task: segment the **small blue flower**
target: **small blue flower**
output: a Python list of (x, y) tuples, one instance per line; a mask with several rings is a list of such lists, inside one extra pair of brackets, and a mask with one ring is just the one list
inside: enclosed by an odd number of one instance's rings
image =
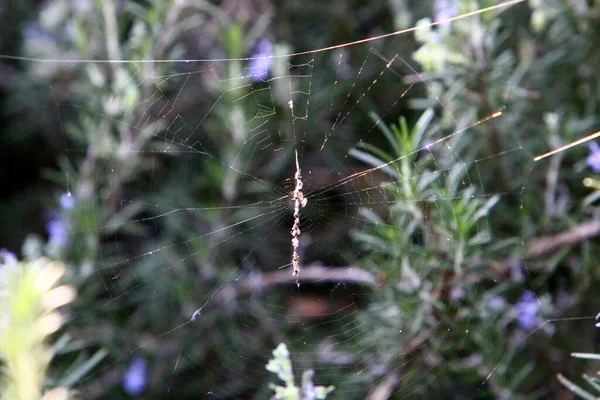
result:
[(504, 298), (498, 295), (489, 295), (485, 300), (485, 304), (488, 309), (492, 311), (500, 311), (504, 309), (506, 305), (506, 302)]
[(148, 370), (146, 361), (140, 356), (134, 358), (123, 376), (123, 387), (126, 393), (132, 396), (136, 396), (142, 394), (147, 385), (147, 380)]
[(69, 193), (65, 193), (63, 194), (62, 194), (59, 200), (59, 203), (62, 209), (67, 210), (71, 209), (74, 207), (75, 201), (74, 197)]
[(49, 241), (54, 244), (62, 247), (67, 244), (69, 237), (69, 232), (67, 226), (65, 222), (64, 217), (58, 216), (49, 220), (46, 226), (49, 236)]
[(526, 291), (522, 296), (518, 303), (513, 307), (517, 314), (518, 322), (519, 326), (524, 329), (529, 330), (533, 329), (537, 323), (537, 315), (540, 310), (540, 304), (537, 299), (535, 295), (532, 291)]
[(65, 246), (68, 242), (70, 236), (67, 212), (75, 206), (75, 198), (69, 193), (63, 193), (59, 199), (60, 208), (57, 210), (51, 210), (50, 214), (50, 218), (46, 226), (49, 236), (49, 242), (60, 247)]
[(590, 154), (587, 158), (586, 161), (588, 166), (596, 173), (600, 173), (600, 146), (595, 142), (591, 142), (589, 145)]
[(55, 35), (41, 26), (36, 24), (27, 24), (22, 31), (22, 36), (25, 42), (30, 42), (34, 41), (39, 42), (52, 42), (59, 43), (60, 39)]
[(434, 3), (435, 16), (435, 20), (440, 26), (444, 27), (448, 27), (450, 24), (449, 18), (450, 19), (454, 17), (459, 13), (457, 2), (446, 0), (435, 0)]
[(17, 258), (14, 253), (13, 253), (8, 250), (4, 249), (0, 249), (0, 267), (3, 267), (9, 265), (15, 264), (18, 262)]
[(252, 55), (252, 59), (248, 67), (252, 81), (256, 82), (263, 81), (267, 79), (269, 75), (269, 71), (271, 67), (272, 59), (268, 58), (272, 55), (273, 50), (273, 46), (271, 42), (266, 39), (262, 39), (259, 43), (257, 47), (257, 51)]

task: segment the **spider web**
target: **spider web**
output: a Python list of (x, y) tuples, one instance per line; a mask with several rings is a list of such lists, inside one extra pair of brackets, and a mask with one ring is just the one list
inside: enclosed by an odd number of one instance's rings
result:
[[(107, 330), (104, 345), (116, 355), (77, 382), (84, 397), (96, 397), (116, 382), (115, 371), (121, 371), (138, 355), (150, 360), (150, 377), (168, 377), (169, 382), (151, 383), (152, 391), (174, 397), (191, 395), (182, 383), (192, 380), (206, 398), (268, 397), (267, 382), (275, 380), (265, 369), (268, 351), (282, 341), (292, 348), (295, 371), (312, 368), (318, 383), (336, 385), (335, 398), (355, 398), (364, 395), (364, 386), (385, 387), (398, 398), (414, 396), (457, 357), (441, 358), (437, 352), (448, 338), (459, 336), (464, 344), (476, 340), (479, 333), (457, 327), (440, 316), (414, 331), (414, 322), (424, 318), (416, 304), (429, 303), (431, 308), (460, 292), (460, 259), (441, 260), (432, 275), (439, 284), (451, 270), (459, 276), (449, 284), (411, 291), (432, 270), (423, 253), (397, 257), (400, 283), (415, 314), (397, 309), (373, 309), (374, 299), (384, 300), (391, 277), (373, 262), (391, 258), (372, 237), (361, 241), (364, 229), (399, 229), (392, 220), (398, 203), (389, 188), (431, 180), (444, 187), (447, 181), (458, 182), (442, 196), (424, 195), (402, 203), (433, 211), (451, 226), (458, 218), (453, 204), (466, 197), (516, 210), (524, 187), (480, 174), (492, 165), (501, 170), (505, 157), (521, 157), (531, 171), (531, 159), (516, 136), (504, 138), (501, 145), (481, 156), (465, 158), (470, 135), (482, 135), (502, 119), (503, 106), (466, 121), (450, 119), (451, 130), (427, 129), (416, 149), (378, 164), (361, 150), (363, 143), (386, 145), (383, 124), (396, 124), (409, 102), (426, 116), (448, 114), (444, 98), (425, 104), (414, 99), (436, 89), (432, 80), (423, 75), (401, 46), (412, 29), (362, 41), (296, 53), (279, 49), (269, 59), (269, 75), (252, 69), (252, 59), (102, 61), (90, 60), (60, 60), (87, 68), (97, 92), (89, 102), (67, 101), (50, 88), (65, 137), (73, 130), (93, 137), (94, 121), (103, 120), (124, 138), (91, 137), (110, 155), (105, 187), (100, 194), (102, 207), (84, 193), (94, 171), (74, 182), (64, 173), (86, 226), (72, 233), (73, 237), (99, 236), (103, 239), (97, 262), (89, 271), (100, 285), (82, 289), (80, 296), (98, 296), (97, 307), (72, 314), (73, 325), (92, 326), (95, 318), (111, 319), (116, 330)], [(302, 173), (306, 206), (300, 209), (300, 272), (297, 285), (291, 266), (296, 154)], [(403, 342), (403, 354), (386, 354), (371, 332), (386, 325), (390, 343)], [(465, 245), (458, 238), (433, 231), (420, 231), (421, 241), (444, 241), (439, 248), (454, 248)], [(477, 239), (482, 247), (494, 242), (494, 235), (484, 215), (476, 224)], [(414, 168), (425, 157), (433, 167), (415, 177), (403, 177), (400, 167), (408, 160)], [(89, 163), (96, 156), (69, 139), (69, 155)], [(502, 358), (482, 367), (481, 387), (504, 365)], [(134, 182), (127, 169), (128, 158), (135, 159), (144, 180)], [(105, 96), (110, 85), (131, 89), (121, 97)], [(57, 64), (57, 60), (24, 59), (33, 68)], [(136, 317), (142, 313), (156, 316), (156, 326)], [(411, 370), (415, 359), (425, 360), (426, 370)], [(125, 102), (130, 102), (130, 112), (119, 112)], [(417, 252), (416, 246), (405, 246), (405, 252)], [(373, 97), (385, 88), (388, 96)], [(399, 260), (412, 259), (409, 268)], [(352, 370), (353, 381), (345, 379)]]

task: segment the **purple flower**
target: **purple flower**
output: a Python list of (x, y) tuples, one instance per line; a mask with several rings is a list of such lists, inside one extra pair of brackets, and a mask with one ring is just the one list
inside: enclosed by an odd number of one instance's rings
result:
[(27, 24), (23, 30), (22, 35), (25, 42), (49, 42), (60, 43), (61, 41), (58, 37), (43, 27), (39, 25), (35, 24)]
[(13, 253), (8, 250), (4, 249), (0, 249), (0, 267), (3, 267), (10, 264), (16, 264), (18, 261), (14, 253)]
[(132, 396), (136, 396), (142, 394), (147, 385), (147, 376), (148, 374), (146, 361), (142, 357), (137, 356), (133, 360), (123, 376), (123, 387), (126, 393)]
[(59, 200), (60, 205), (63, 210), (66, 210), (71, 209), (74, 207), (75, 201), (74, 197), (69, 193), (65, 193), (63, 194), (62, 194)]
[(596, 173), (600, 173), (600, 146), (595, 142), (591, 142), (589, 145), (590, 154), (587, 158), (586, 161), (588, 166)]
[(63, 193), (59, 200), (60, 210), (52, 210), (50, 214), (51, 216), (46, 226), (49, 236), (49, 242), (60, 247), (65, 246), (68, 242), (70, 236), (67, 215), (67, 211), (72, 209), (75, 204), (75, 198), (69, 193)]
[(251, 57), (250, 63), (248, 69), (250, 70), (250, 74), (252, 81), (257, 82), (266, 80), (268, 78), (272, 60), (271, 58), (267, 58), (272, 55), (273, 47), (272, 43), (266, 39), (262, 39), (257, 46), (257, 50)]
[(450, 300), (453, 302), (458, 302), (462, 300), (464, 298), (465, 294), (465, 289), (460, 286), (453, 286), (450, 291)]
[(485, 303), (487, 308), (492, 311), (499, 311), (503, 310), (506, 305), (506, 302), (504, 298), (498, 295), (490, 295), (490, 296), (486, 298)]
[(61, 216), (56, 217), (58, 218), (54, 218), (49, 221), (46, 226), (49, 236), (49, 241), (60, 246), (63, 246), (67, 244), (69, 238), (69, 234), (67, 226), (63, 217)]
[(540, 305), (535, 295), (532, 291), (526, 291), (522, 296), (518, 303), (513, 307), (517, 314), (518, 322), (519, 326), (524, 329), (529, 330), (533, 329), (536, 325), (537, 321), (537, 315), (540, 309)]
[(448, 20), (456, 16), (459, 12), (457, 3), (455, 1), (443, 0), (435, 0), (434, 2), (435, 20), (441, 27), (447, 27), (451, 24)]

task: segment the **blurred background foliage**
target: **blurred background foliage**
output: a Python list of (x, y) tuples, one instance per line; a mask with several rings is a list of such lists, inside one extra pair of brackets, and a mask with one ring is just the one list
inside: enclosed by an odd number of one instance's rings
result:
[[(584, 0), (531, 1), (447, 23), (446, 19), (493, 5), (492, 1), (409, 0), (333, 2), (52, 0), (2, 3), (0, 54), (64, 61), (42, 62), (3, 58), (0, 62), (2, 223), (0, 243), (30, 266), (49, 258), (66, 265), (63, 280), (78, 293), (63, 309), (66, 316), (53, 335), (53, 356), (43, 384), (44, 391), (60, 387), (81, 398), (212, 398), (269, 398), (274, 380), (266, 368), (272, 350), (286, 342), (295, 371), (314, 370), (314, 384), (336, 387), (327, 398), (567, 398), (572, 395), (555, 376), (585, 397), (581, 374), (596, 375), (593, 357), (570, 358), (571, 351), (594, 353), (597, 339), (592, 316), (598, 312), (598, 262), (600, 149), (582, 145), (535, 163), (533, 157), (598, 131), (600, 5)], [(325, 283), (280, 281), (274, 267), (289, 263), (291, 214), (285, 197), (293, 187), (294, 149), (299, 149), (309, 202), (304, 223), (313, 241), (305, 248), (306, 274), (349, 272)], [(285, 55), (415, 27), (420, 30), (336, 51), (273, 59), (265, 65), (244, 58), (263, 55)], [(300, 141), (290, 129), (290, 88), (285, 81), (266, 79), (287, 74), (310, 75), (310, 87), (301, 78), (295, 90), (311, 93), (294, 104), (294, 115), (303, 116), (306, 98), (313, 107), (309, 118), (294, 118), (294, 128), (308, 132)], [(256, 122), (265, 119), (277, 151), (256, 151)], [(349, 174), (372, 167), (379, 169), (348, 188), (323, 190)], [(338, 121), (325, 111), (331, 106), (345, 118), (322, 150), (320, 144)], [(8, 251), (3, 257), (3, 276), (18, 263)], [(184, 63), (151, 61), (176, 59), (235, 60)], [(73, 62), (79, 60), (148, 60), (129, 63)], [(313, 383), (302, 382), (302, 398), (309, 398)], [(363, 271), (362, 279), (352, 281), (350, 270)], [(38, 361), (45, 370), (49, 356)], [(279, 283), (267, 285), (267, 274)]]

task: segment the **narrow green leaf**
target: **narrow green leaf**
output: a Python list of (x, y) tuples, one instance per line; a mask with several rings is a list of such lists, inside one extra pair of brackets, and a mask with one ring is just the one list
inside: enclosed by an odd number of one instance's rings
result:
[(383, 133), (391, 147), (393, 148), (395, 154), (399, 156), (402, 155), (401, 150), (399, 143), (400, 143), (394, 135), (387, 125), (376, 113), (371, 111), (369, 114), (371, 118), (376, 124), (380, 131)]
[(596, 397), (591, 394), (579, 386), (575, 384), (560, 374), (557, 374), (557, 379), (566, 387), (572, 392), (577, 395), (587, 400), (596, 400)]
[(378, 158), (370, 154), (360, 150), (355, 149), (351, 149), (348, 154), (368, 165), (370, 165), (377, 168), (382, 167), (379, 169), (384, 172), (393, 178), (398, 179), (399, 175), (397, 171), (392, 167), (388, 165), (381, 167), (385, 163)]
[(589, 385), (593, 387), (599, 394), (600, 392), (600, 381), (598, 378), (594, 378), (589, 376), (586, 374), (584, 374), (583, 377)]
[(381, 159), (381, 164), (387, 163), (394, 160), (391, 156), (381, 149), (378, 148), (378, 147), (366, 142), (361, 142), (360, 147), (364, 150)]
[(67, 375), (62, 379), (60, 381), (58, 386), (72, 387), (74, 385), (105, 358), (108, 353), (106, 350), (102, 349), (98, 351), (91, 357), (80, 365), (75, 368), (75, 370)]
[(422, 113), (413, 129), (412, 135), (413, 139), (413, 147), (418, 148), (423, 139), (423, 137), (427, 130), (434, 116), (434, 112), (432, 108), (428, 108)]

